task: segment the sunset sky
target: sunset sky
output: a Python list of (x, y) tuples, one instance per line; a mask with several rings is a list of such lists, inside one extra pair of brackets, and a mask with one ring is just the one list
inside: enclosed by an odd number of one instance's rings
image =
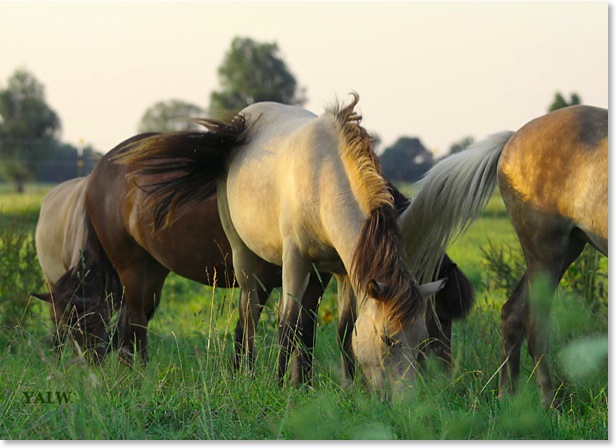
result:
[(359, 93), (365, 128), (380, 135), (386, 147), (402, 136), (418, 136), (427, 148), (444, 155), (452, 144), (466, 136), (478, 138), (506, 129), (516, 130), (529, 120), (545, 113), (556, 92), (578, 93), (586, 104), (608, 108), (608, 2), (203, 2), (0, 2), (0, 88), (17, 68), (27, 68), (46, 86), (47, 101), (62, 119), (62, 140), (76, 145), (82, 140), (103, 152), (136, 133), (139, 120), (147, 108), (159, 100), (180, 99), (207, 108), (211, 91), (219, 87), (217, 70), (235, 35), (279, 44), (280, 54), (308, 96), (307, 108), (318, 114), (336, 96), (344, 100), (352, 89)]

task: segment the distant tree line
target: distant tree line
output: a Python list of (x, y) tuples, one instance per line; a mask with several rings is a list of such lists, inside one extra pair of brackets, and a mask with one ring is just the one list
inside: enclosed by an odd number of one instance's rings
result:
[[(60, 141), (61, 121), (55, 111), (46, 103), (44, 86), (30, 73), (24, 69), (18, 69), (8, 80), (7, 86), (0, 89), (0, 178), (14, 183), (18, 191), (23, 191), (26, 181), (58, 182), (89, 173), (102, 155), (90, 146), (79, 148)], [(306, 89), (300, 86), (282, 58), (277, 43), (259, 43), (249, 38), (235, 37), (218, 70), (220, 89), (211, 92), (207, 109), (192, 103), (176, 99), (159, 101), (146, 110), (137, 127), (136, 132), (167, 132), (199, 129), (189, 118), (208, 116), (221, 118), (235, 113), (253, 102), (264, 101), (274, 101), (286, 104), (303, 105), (306, 101)], [(394, 182), (416, 182), (435, 164), (433, 153), (427, 149), (417, 137), (402, 136), (392, 145), (383, 150), (379, 158), (384, 176)], [(561, 93), (556, 93), (549, 110), (581, 103), (580, 97), (574, 93), (568, 102)], [(451, 146), (449, 154), (463, 150), (474, 141), (472, 137), (465, 137)], [(375, 147), (381, 141), (375, 133)], [(130, 136), (118, 136), (119, 140)]]
[(433, 165), (433, 153), (427, 150), (418, 137), (401, 137), (391, 146), (385, 149), (380, 157), (381, 168), (384, 176), (389, 180), (393, 182), (414, 182), (420, 179)]
[(60, 141), (61, 123), (59, 116), (46, 102), (44, 86), (30, 73), (24, 69), (18, 69), (8, 80), (6, 87), (0, 89), (0, 178), (6, 181), (13, 182), (18, 192), (23, 192), (26, 181), (34, 180), (42, 182), (59, 182), (90, 172), (100, 155), (91, 147), (83, 148), (80, 158), (78, 148)]

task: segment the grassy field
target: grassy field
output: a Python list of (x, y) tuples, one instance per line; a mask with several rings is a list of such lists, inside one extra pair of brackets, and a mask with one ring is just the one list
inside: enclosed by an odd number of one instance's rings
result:
[(40, 187), (18, 197), (0, 188), (0, 419), (0, 439), (465, 439), (608, 439), (607, 298), (607, 260), (588, 253), (573, 267), (554, 301), (550, 360), (554, 379), (566, 401), (559, 412), (541, 409), (531, 361), (524, 345), (520, 389), (515, 396), (502, 400), (496, 399), (500, 358), (500, 307), (508, 295), (483, 252), (495, 254), (514, 272), (521, 269), (519, 248), (499, 195), (495, 195), (482, 216), (448, 252), (475, 284), (476, 306), (466, 320), (454, 324), (453, 347), (455, 367), (450, 375), (444, 374), (436, 363), (430, 360), (416, 386), (390, 403), (384, 403), (363, 389), (360, 380), (346, 389), (341, 388), (339, 354), (336, 344), (335, 282), (330, 285), (320, 307), (314, 370), (316, 376), (312, 388), (279, 387), (275, 373), (277, 351), (275, 337), (277, 300), (271, 298), (259, 325), (255, 372), (249, 376), (230, 369), (233, 330), (237, 316), (237, 291), (210, 288), (170, 275), (164, 288), (162, 302), (149, 327), (150, 363), (127, 369), (113, 353), (101, 367), (90, 367), (76, 360), (68, 350), (58, 358), (52, 350), (49, 312), (42, 303), (29, 302), (29, 291), (44, 291), (43, 279), (34, 251), (32, 237), (41, 198), (48, 187)]

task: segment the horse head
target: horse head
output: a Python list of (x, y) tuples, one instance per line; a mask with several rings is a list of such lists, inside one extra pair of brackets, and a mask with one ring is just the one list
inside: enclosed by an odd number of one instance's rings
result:
[(419, 307), (413, 315), (408, 316), (405, 320), (396, 322), (395, 316), (382, 299), (386, 286), (375, 281), (371, 282), (368, 288), (368, 295), (359, 306), (359, 310), (352, 339), (353, 352), (360, 365), (364, 379), (372, 389), (387, 393), (400, 391), (414, 381), (417, 367), (417, 361), (421, 344), (427, 339), (427, 330), (425, 320), (426, 298), (438, 292), (444, 285), (447, 280), (440, 280), (423, 285), (413, 286), (411, 294), (421, 298)]
[(50, 314), (54, 328), (53, 336), (55, 348), (59, 348), (67, 338), (71, 341), (74, 352), (78, 355), (83, 356), (90, 362), (95, 363), (101, 362), (110, 345), (110, 336), (107, 328), (113, 310), (112, 304), (106, 295), (104, 277), (98, 264), (85, 261), (89, 258), (85, 254), (82, 259), (84, 263), (77, 267), (70, 268), (51, 288), (51, 293), (33, 293), (32, 296), (50, 303)]

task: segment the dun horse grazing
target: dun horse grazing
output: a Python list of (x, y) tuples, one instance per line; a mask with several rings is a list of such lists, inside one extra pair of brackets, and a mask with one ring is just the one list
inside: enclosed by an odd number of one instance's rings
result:
[[(255, 274), (263, 259), (282, 268), (282, 294), (279, 306), (279, 377), (283, 378), (292, 352), (300, 357), (300, 365), (307, 365), (307, 354), (301, 340), (307, 308), (305, 295), (313, 269), (331, 272), (338, 276), (341, 320), (351, 323), (355, 315), (352, 291), (358, 294), (359, 302), (352, 338), (352, 351), (369, 383), (379, 389), (390, 383), (413, 379), (420, 342), (426, 338), (425, 301), (415, 280), (402, 261), (399, 232), (392, 197), (379, 170), (367, 133), (359, 124), (361, 118), (353, 111), (359, 97), (354, 94), (354, 101), (346, 107), (335, 106), (319, 117), (301, 108), (272, 103), (258, 103), (246, 108), (229, 123), (200, 120), (210, 131), (200, 136), (172, 134), (137, 142), (118, 154), (114, 159), (129, 166), (139, 166), (133, 175), (166, 175), (167, 179), (142, 187), (147, 191), (149, 203), (156, 206), (156, 225), (170, 224), (172, 211), (177, 219), (209, 195), (216, 183), (220, 218), (232, 249), (234, 273), (241, 288), (241, 300), (250, 311), (246, 324), (254, 326), (259, 312), (259, 281)], [(147, 315), (129, 305), (129, 314), (134, 334), (143, 347), (146, 334), (138, 329), (147, 323)], [(94, 215), (94, 205), (107, 200), (88, 188), (88, 210)], [(435, 293), (441, 284), (426, 287), (425, 295)], [(123, 267), (120, 262), (117, 267), (121, 277)], [(95, 225), (100, 236), (104, 229)], [(127, 254), (125, 264), (134, 257)]]
[(608, 110), (586, 106), (572, 106), (551, 113), (531, 121), (516, 132), (506, 132), (495, 135), (437, 164), (422, 181), (419, 192), (406, 213), (409, 219), (402, 219), (404, 232), (415, 232), (426, 237), (411, 241), (407, 248), (417, 262), (427, 266), (435, 267), (434, 245), (444, 249), (455, 234), (464, 230), (489, 199), (497, 183), (525, 256), (527, 271), (502, 309), (503, 367), (500, 380), (500, 394), (511, 390), (519, 375), (521, 346), (525, 336), (534, 363), (543, 403), (550, 406), (553, 399), (553, 388), (546, 358), (548, 351), (548, 325), (551, 300), (539, 300), (534, 288), (541, 278), (548, 283), (550, 299), (564, 273), (588, 243), (607, 256), (608, 250)]
[[(121, 298), (121, 288), (116, 275), (110, 271), (107, 276), (102, 271), (96, 252), (88, 243), (88, 230), (85, 224), (85, 188), (87, 184), (87, 178), (78, 178), (61, 183), (49, 192), (43, 200), (35, 234), (37, 255), (51, 292), (32, 295), (50, 303), (51, 307), (50, 313), (55, 329), (53, 333), (54, 344), (57, 349), (68, 335), (74, 343), (73, 348), (91, 361), (100, 362), (109, 346), (109, 336), (107, 325), (115, 304), (107, 299), (116, 296)], [(112, 289), (115, 294), (107, 295)]]

